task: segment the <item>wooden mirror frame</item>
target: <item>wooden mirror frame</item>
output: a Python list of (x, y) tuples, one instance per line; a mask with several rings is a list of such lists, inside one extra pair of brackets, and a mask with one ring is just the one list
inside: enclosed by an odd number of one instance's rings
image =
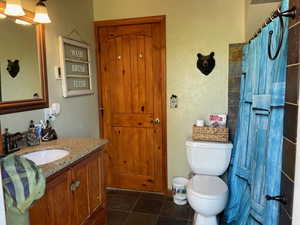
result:
[[(49, 108), (48, 92), (47, 77), (46, 58), (45, 35), (45, 29), (43, 24), (39, 24), (33, 21), (34, 17), (34, 13), (28, 10), (24, 10), (26, 14), (20, 17), (11, 17), (18, 19), (28, 22), (36, 26), (37, 47), (38, 51), (38, 57), (40, 66), (41, 86), (42, 98), (34, 99), (29, 99), (13, 101), (9, 101), (0, 103), (0, 115), (3, 114), (26, 111), (45, 108)], [(1, 1), (0, 2), (0, 13), (4, 14), (6, 3)]]

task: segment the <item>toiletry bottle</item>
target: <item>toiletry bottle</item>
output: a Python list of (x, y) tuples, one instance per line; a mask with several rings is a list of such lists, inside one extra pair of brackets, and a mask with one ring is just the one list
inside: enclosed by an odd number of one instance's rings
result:
[(42, 129), (42, 124), (36, 124), (35, 127), (35, 132), (34, 132), (36, 136), (36, 137), (40, 138), (41, 137)]
[(0, 153), (2, 156), (5, 152), (4, 151), (4, 144), (3, 139), (1, 125), (1, 121), (0, 124)]
[(4, 138), (4, 150), (5, 154), (8, 154), (10, 149), (10, 140), (9, 135), (8, 128), (5, 129)]
[(34, 125), (34, 121), (32, 119), (30, 122), (29, 128), (34, 128), (35, 126)]

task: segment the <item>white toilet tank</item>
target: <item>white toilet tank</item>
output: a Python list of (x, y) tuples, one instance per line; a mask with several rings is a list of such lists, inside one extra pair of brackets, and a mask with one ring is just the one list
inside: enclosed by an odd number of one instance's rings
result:
[(194, 141), (190, 139), (186, 141), (185, 145), (189, 164), (192, 170), (195, 174), (215, 176), (219, 176), (225, 173), (228, 167), (230, 162), (232, 149), (233, 145), (230, 143), (205, 142), (198, 141)]

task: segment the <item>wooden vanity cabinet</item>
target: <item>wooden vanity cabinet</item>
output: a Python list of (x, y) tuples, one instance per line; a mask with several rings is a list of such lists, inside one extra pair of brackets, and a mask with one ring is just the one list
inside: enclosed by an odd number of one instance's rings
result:
[[(73, 218), (72, 224), (76, 225), (80, 225), (85, 219), (89, 217), (90, 214), (89, 209), (89, 198), (88, 173), (88, 169), (90, 161), (90, 159), (86, 159), (72, 168), (72, 181), (71, 186), (70, 188), (73, 193), (73, 213), (72, 220)], [(72, 191), (72, 184), (74, 188)], [(96, 180), (96, 177), (92, 178)]]
[(97, 151), (70, 166), (47, 179), (47, 186), (45, 195), (36, 203), (32, 207), (30, 210), (30, 225), (36, 225), (106, 225), (105, 197), (105, 194), (103, 172), (103, 156), (101, 151)]

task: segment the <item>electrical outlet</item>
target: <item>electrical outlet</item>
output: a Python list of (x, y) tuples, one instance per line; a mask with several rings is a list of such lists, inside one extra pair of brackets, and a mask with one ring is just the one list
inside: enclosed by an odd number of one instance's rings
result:
[(170, 108), (173, 109), (178, 108), (178, 96), (177, 96), (173, 94), (170, 98)]
[(51, 116), (51, 109), (50, 108), (46, 108), (45, 110), (44, 108), (44, 119), (45, 121), (50, 120)]

